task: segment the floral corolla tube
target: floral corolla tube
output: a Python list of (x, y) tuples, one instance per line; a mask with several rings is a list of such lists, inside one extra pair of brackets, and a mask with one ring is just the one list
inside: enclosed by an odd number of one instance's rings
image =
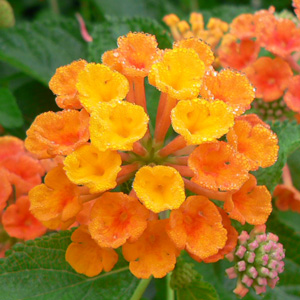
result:
[[(38, 159), (60, 157), (62, 163), (48, 171), (43, 183), (35, 187), (29, 194), (31, 213), (47, 227), (53, 229), (63, 229), (73, 225), (80, 225), (72, 234), (71, 243), (67, 250), (66, 259), (76, 271), (90, 277), (114, 268), (120, 254), (116, 249), (120, 248), (132, 274), (139, 278), (163, 277), (173, 270), (181, 251), (187, 251), (196, 261), (214, 262), (224, 258), (237, 244), (237, 232), (231, 224), (231, 219), (256, 225), (264, 224), (271, 212), (271, 198), (266, 186), (258, 186), (250, 171), (269, 166), (276, 162), (278, 151), (278, 139), (269, 127), (254, 114), (244, 118), (244, 112), (249, 109), (255, 95), (253, 88), (245, 74), (227, 69), (217, 72), (213, 68), (214, 55), (209, 46), (194, 36), (175, 43), (173, 49), (159, 49), (155, 36), (143, 33), (131, 33), (118, 39), (118, 47), (103, 54), (102, 63), (90, 63), (80, 60), (57, 70), (50, 82), (50, 86), (62, 111), (45, 113), (37, 117), (28, 131), (26, 146)], [(161, 93), (159, 99), (146, 99), (145, 81), (151, 83), (149, 88)], [(263, 196), (263, 206), (257, 206), (260, 192)], [(262, 153), (256, 151), (255, 144), (267, 150)]]

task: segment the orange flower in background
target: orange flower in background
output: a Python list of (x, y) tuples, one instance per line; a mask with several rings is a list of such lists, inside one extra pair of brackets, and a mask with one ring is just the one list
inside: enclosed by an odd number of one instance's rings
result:
[(188, 164), (195, 174), (192, 181), (203, 187), (216, 191), (219, 189), (225, 191), (239, 189), (248, 178), (249, 164), (247, 158), (243, 155), (236, 152), (232, 146), (224, 142), (215, 142), (211, 143), (200, 144), (192, 153), (189, 158)]
[(297, 16), (299, 20), (300, 18), (300, 1), (298, 0), (293, 0), (293, 3), (292, 1), (293, 6), (295, 9), (295, 13)]
[(295, 112), (300, 113), (300, 75), (296, 75), (298, 76), (294, 76), (290, 81), (288, 85), (288, 89), (285, 95), (284, 96), (284, 100), (286, 104), (289, 108)]
[(257, 59), (260, 49), (259, 44), (251, 39), (245, 38), (239, 41), (237, 39), (234, 35), (228, 34), (223, 37), (220, 47), (219, 46), (218, 50), (219, 59), (223, 67), (231, 67), (238, 70), (242, 70)]
[(45, 184), (42, 184), (35, 187), (29, 192), (29, 198), (31, 203), (30, 210), (34, 216), (44, 224), (50, 228), (55, 228), (59, 221), (66, 222), (74, 220), (76, 215), (81, 209), (82, 205), (79, 199), (79, 195), (80, 195), (78, 187), (69, 180), (64, 171), (62, 165), (60, 165), (52, 170), (45, 176)]
[(91, 113), (94, 108), (101, 102), (109, 102), (115, 100), (123, 100), (126, 96), (129, 89), (129, 85), (127, 79), (121, 74), (117, 72), (112, 70), (108, 67), (104, 65), (100, 64), (91, 63), (87, 64), (83, 71), (79, 74), (78, 78), (77, 87), (79, 94), (80, 101), (88, 112)]
[(107, 248), (103, 248), (99, 247), (95, 241), (91, 237), (86, 227), (85, 226), (81, 226), (73, 232), (71, 238), (72, 242), (67, 249), (66, 256), (67, 261), (78, 273), (83, 274), (89, 277), (95, 276), (102, 272), (102, 270), (109, 272), (114, 266), (118, 260), (118, 255), (113, 249)]
[[(260, 167), (266, 168), (272, 165), (276, 162), (278, 155), (278, 151), (279, 149), (277, 135), (268, 128), (269, 126), (263, 122), (255, 115), (247, 115), (245, 116), (241, 116), (235, 121), (235, 125), (230, 129), (227, 135), (228, 143), (232, 145), (239, 153), (243, 153), (249, 160), (249, 163), (251, 167), (251, 170), (256, 170)], [(257, 118), (257, 120), (253, 119)]]
[(13, 190), (10, 182), (7, 177), (9, 177), (6, 175), (8, 175), (6, 170), (0, 168), (0, 212), (2, 212), (2, 211), (6, 206), (7, 201)]
[(255, 20), (255, 16), (252, 14), (242, 14), (233, 19), (233, 20), (230, 25), (230, 33), (240, 39), (249, 39), (255, 37), (256, 33)]
[(214, 100), (222, 100), (231, 107), (236, 115), (240, 115), (248, 109), (250, 108), (250, 105), (254, 99), (255, 94), (252, 85), (244, 74), (228, 69), (224, 69), (218, 73), (214, 72), (205, 76), (203, 84), (200, 93), (203, 98)]
[(243, 224), (246, 222), (253, 225), (257, 225), (264, 224), (267, 220), (272, 210), (272, 198), (270, 193), (265, 186), (257, 186), (257, 181), (255, 177), (250, 174), (248, 179), (242, 187), (225, 201), (224, 208), (229, 214), (229, 217), (238, 221)]
[(274, 59), (267, 57), (260, 57), (257, 61), (244, 70), (251, 82), (256, 88), (256, 98), (263, 98), (267, 102), (273, 101), (279, 98), (283, 95), (284, 91), (288, 86), (289, 82), (293, 75), (293, 73), (288, 63), (282, 59), (278, 57)]
[(78, 75), (84, 68), (87, 63), (85, 60), (78, 60), (80, 61), (75, 61), (69, 65), (61, 67), (57, 69), (55, 75), (50, 79), (49, 86), (53, 93), (57, 95), (56, 100), (57, 105), (61, 108), (66, 109), (81, 109), (82, 105), (80, 102), (78, 92), (76, 86)]
[(205, 197), (201, 196), (189, 196), (180, 208), (171, 212), (170, 219), (167, 228), (167, 233), (178, 248), (184, 249), (202, 259), (206, 258), (217, 253), (219, 249), (223, 248), (227, 239), (227, 233), (222, 224), (222, 218), (218, 211), (217, 207)]
[(2, 216), (2, 221), (4, 228), (10, 236), (21, 239), (26, 240), (34, 239), (46, 233), (47, 228), (40, 223), (29, 211), (30, 203), (28, 196), (22, 196), (17, 199), (16, 203), (9, 206), (4, 212)]
[(136, 242), (130, 243), (128, 242), (123, 245), (123, 255), (126, 260), (130, 262), (129, 267), (131, 272), (138, 278), (148, 278), (152, 275), (156, 278), (161, 278), (174, 269), (176, 261), (176, 258), (180, 252), (168, 236), (165, 230), (168, 220), (154, 220), (149, 222), (147, 228), (142, 235)]
[(97, 242), (99, 246), (117, 248), (125, 243), (127, 241), (134, 242), (140, 237), (147, 226), (147, 220), (149, 216), (149, 211), (135, 198), (122, 193), (111, 193), (107, 192), (97, 199), (95, 204), (92, 209), (90, 215), (91, 221), (89, 224), (89, 230), (92, 237)]
[(2, 136), (4, 137), (0, 137), (0, 162), (5, 159), (12, 156), (13, 155), (15, 155), (26, 152), (25, 151), (24, 142), (18, 138), (11, 136)]
[(57, 113), (51, 112), (47, 112), (37, 116), (35, 120), (27, 132), (27, 137), (25, 142), (26, 149), (36, 155), (39, 159), (55, 157), (57, 155), (66, 155), (70, 153), (79, 146), (87, 142), (89, 138), (89, 131), (88, 129), (89, 117), (86, 111), (66, 110)]

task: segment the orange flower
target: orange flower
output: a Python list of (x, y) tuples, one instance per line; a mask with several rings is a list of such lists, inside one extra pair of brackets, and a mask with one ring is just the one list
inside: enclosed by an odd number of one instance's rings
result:
[(284, 91), (288, 86), (289, 81), (292, 77), (293, 73), (288, 63), (282, 59), (278, 57), (274, 59), (267, 57), (260, 57), (259, 59), (247, 68), (246, 67), (245, 71), (248, 77), (252, 83), (256, 88), (256, 98), (263, 98), (267, 102), (273, 101), (280, 98), (283, 95)]
[(277, 208), (283, 211), (291, 210), (300, 213), (300, 193), (295, 187), (286, 185), (284, 184), (279, 184), (281, 185), (277, 185), (274, 191), (273, 196), (277, 198), (275, 203), (276, 203)]
[(194, 49), (181, 48), (177, 48), (165, 52), (163, 58), (159, 63), (153, 64), (148, 79), (149, 79), (149, 83), (157, 87), (157, 89), (165, 93), (178, 100), (194, 98), (198, 96), (201, 86), (204, 74), (205, 66), (203, 62), (199, 57), (197, 53)]
[(234, 68), (238, 70), (242, 70), (250, 64), (255, 61), (258, 56), (260, 48), (259, 44), (254, 41), (250, 39), (245, 38), (238, 42), (236, 37), (230, 34), (228, 34), (223, 37), (222, 42), (218, 50), (219, 58), (221, 63), (223, 67), (230, 67)]
[(87, 186), (90, 190), (90, 193), (96, 193), (105, 191), (113, 188), (117, 185), (116, 181), (117, 175), (121, 168), (120, 166), (122, 162), (120, 155), (117, 152), (108, 150), (104, 152), (99, 151), (97, 148), (90, 144), (88, 145), (83, 145), (67, 156), (64, 162), (66, 173), (69, 179), (74, 183)]
[(287, 92), (286, 93), (284, 96), (284, 100), (286, 104), (289, 108), (295, 112), (300, 113), (300, 75), (297, 75), (292, 78), (289, 83)]
[(15, 155), (26, 152), (25, 151), (24, 142), (21, 140), (15, 137), (11, 136), (4, 136), (0, 137), (0, 162), (8, 157), (12, 157), (10, 156)]
[[(278, 145), (278, 139), (275, 133), (274, 133), (268, 128), (269, 126), (260, 120), (257, 116), (252, 114), (253, 115), (240, 116), (235, 122), (235, 126), (228, 131), (227, 137), (228, 143), (232, 145), (238, 152), (243, 154), (249, 159), (249, 163), (252, 170), (256, 170), (260, 167), (266, 168), (272, 165), (276, 162), (278, 155), (279, 146)], [(257, 118), (257, 120), (253, 119)]]
[[(45, 176), (45, 184), (42, 184), (35, 187), (29, 192), (29, 198), (31, 203), (30, 210), (37, 219), (43, 222), (48, 222), (52, 220), (54, 221), (50, 228), (55, 226), (54, 224), (60, 225), (59, 221), (66, 222), (70, 221), (70, 225), (74, 220), (76, 215), (80, 210), (82, 206), (79, 197), (79, 188), (70, 181), (63, 170), (63, 165), (60, 165), (52, 170)], [(47, 227), (47, 223), (45, 223)]]
[(107, 192), (97, 199), (97, 200), (91, 211), (91, 216), (90, 214), (91, 221), (89, 224), (89, 230), (92, 237), (101, 247), (108, 247), (117, 248), (122, 245), (128, 240), (132, 242), (136, 241), (143, 233), (147, 226), (147, 220), (149, 216), (149, 211), (135, 198), (122, 193), (113, 193)]
[(175, 131), (184, 137), (188, 145), (200, 144), (209, 141), (213, 141), (227, 133), (229, 129), (234, 123), (234, 116), (230, 107), (222, 101), (209, 102), (203, 99), (196, 99), (192, 100), (180, 101), (172, 111), (171, 117), (172, 121), (172, 125)]
[(268, 16), (266, 15), (257, 22), (257, 37), (261, 45), (271, 52), (275, 54), (284, 58), (288, 56), (293, 52), (300, 50), (300, 30), (297, 26), (293, 21), (289, 19), (277, 18), (274, 15), (270, 14)]
[(87, 142), (89, 138), (89, 133), (88, 129), (89, 117), (85, 110), (80, 111), (72, 110), (65, 110), (57, 113), (51, 112), (47, 112), (42, 114), (37, 117), (27, 132), (27, 137), (25, 141), (25, 146), (27, 150), (35, 154), (39, 159), (55, 157), (57, 155), (66, 155), (70, 153), (79, 146)]
[(91, 114), (90, 126), (91, 140), (92, 144), (97, 147), (100, 151), (104, 151), (108, 149), (113, 150), (121, 150), (128, 151), (133, 149), (133, 144), (145, 135), (149, 118), (142, 107), (128, 102), (116, 101), (108, 103), (101, 103)]
[(79, 93), (79, 97), (81, 102), (88, 112), (90, 113), (97, 107), (100, 102), (109, 102), (113, 100), (123, 100), (126, 96), (129, 90), (129, 84), (127, 79), (121, 74), (117, 72), (112, 70), (108, 67), (101, 64), (89, 63), (82, 72), (78, 75), (77, 88)]
[(136, 242), (130, 243), (128, 242), (123, 245), (123, 255), (126, 260), (130, 262), (129, 267), (131, 272), (138, 278), (148, 278), (152, 275), (156, 278), (161, 278), (174, 269), (176, 261), (176, 258), (180, 253), (168, 236), (165, 229), (168, 222), (166, 218), (165, 220), (157, 220), (149, 221), (147, 228), (142, 235)]
[(49, 86), (53, 93), (57, 95), (56, 100), (57, 105), (61, 108), (66, 109), (81, 109), (82, 106), (79, 100), (78, 93), (76, 86), (78, 75), (84, 68), (87, 63), (85, 60), (78, 60), (80, 61), (75, 61), (70, 64), (66, 66), (63, 66), (57, 69), (56, 72), (49, 82)]
[(202, 60), (206, 67), (208, 67), (212, 64), (214, 60), (214, 56), (213, 52), (208, 44), (201, 40), (196, 38), (188, 38), (190, 39), (185, 39), (178, 42), (174, 43), (173, 48), (190, 48), (195, 50), (199, 56), (200, 59)]
[(272, 210), (271, 196), (269, 192), (265, 186), (257, 186), (257, 181), (255, 177), (250, 174), (248, 179), (241, 188), (225, 201), (224, 208), (229, 214), (230, 218), (237, 220), (244, 225), (246, 221), (247, 223), (254, 225), (259, 225), (264, 224), (267, 220)]
[(143, 166), (136, 174), (135, 179), (133, 183), (133, 188), (136, 192), (137, 196), (144, 204), (147, 208), (156, 213), (169, 209), (176, 209), (182, 204), (185, 199), (184, 182), (178, 171), (171, 167), (165, 166), (157, 166), (153, 167), (149, 166)]
[(7, 201), (12, 192), (12, 187), (7, 177), (9, 177), (6, 175), (8, 175), (6, 170), (0, 168), (0, 215), (2, 211), (6, 206)]
[[(231, 225), (231, 223), (230, 219), (225, 211), (219, 207), (218, 206), (218, 210), (222, 218), (222, 223), (224, 227), (227, 231), (227, 238), (225, 246), (218, 251), (217, 254), (215, 254), (204, 259), (202, 260), (206, 263), (211, 263), (216, 262), (224, 258), (224, 256), (234, 250), (237, 244), (238, 233), (236, 229)], [(197, 255), (190, 254), (190, 256), (194, 259), (199, 262), (203, 261), (196, 256)]]
[(252, 14), (242, 14), (240, 15), (239, 15), (234, 19), (230, 25), (230, 33), (234, 35), (240, 39), (245, 39), (245, 38), (249, 39), (255, 37), (256, 32), (255, 31), (256, 26), (255, 25), (255, 16)]
[(102, 270), (109, 272), (114, 266), (118, 260), (118, 255), (113, 249), (107, 248), (103, 248), (99, 247), (95, 241), (91, 237), (88, 231), (86, 226), (81, 226), (74, 231), (71, 237), (72, 242), (67, 249), (65, 257), (67, 261), (77, 273), (83, 274), (89, 277), (95, 276), (102, 272)]
[(188, 161), (188, 166), (197, 174), (191, 179), (201, 186), (216, 191), (219, 189), (224, 191), (229, 190), (234, 190), (239, 189), (248, 178), (249, 174), (248, 175), (249, 166), (247, 158), (242, 154), (237, 153), (231, 145), (224, 142), (217, 142), (207, 143), (199, 145), (191, 154)]
[(299, 20), (300, 18), (300, 0), (293, 0), (292, 4), (293, 4), (294, 9), (295, 7), (295, 13), (297, 16)]
[(252, 86), (247, 78), (244, 74), (228, 69), (224, 69), (218, 73), (214, 72), (210, 73), (204, 77), (203, 85), (200, 93), (203, 98), (214, 100), (222, 100), (231, 107), (236, 115), (240, 115), (248, 109), (250, 108), (250, 104), (254, 99), (255, 94)]
[(21, 239), (27, 240), (34, 239), (46, 233), (46, 228), (30, 213), (29, 209), (30, 203), (27, 195), (22, 197), (18, 198), (15, 204), (11, 204), (5, 211), (2, 216), (2, 221), (4, 228), (9, 235), (16, 238)]
[(224, 247), (227, 239), (227, 232), (222, 223), (222, 218), (216, 206), (207, 198), (203, 196), (189, 196), (179, 209), (172, 211), (170, 216), (169, 223), (167, 227), (167, 233), (171, 239), (179, 249), (186, 249), (186, 250), (202, 259), (206, 258), (217, 253), (220, 249)]

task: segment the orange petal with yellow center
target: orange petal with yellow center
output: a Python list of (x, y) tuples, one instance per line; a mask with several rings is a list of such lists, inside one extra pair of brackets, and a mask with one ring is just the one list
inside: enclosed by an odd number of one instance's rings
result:
[(31, 204), (30, 209), (34, 216), (41, 221), (48, 221), (59, 217), (61, 221), (65, 222), (74, 217), (80, 210), (82, 205), (79, 199), (80, 193), (78, 187), (69, 180), (64, 171), (62, 165), (60, 165), (52, 170), (45, 176), (45, 184), (42, 184), (35, 187), (29, 192), (29, 197)]
[(122, 162), (121, 157), (116, 151), (99, 151), (95, 146), (88, 144), (90, 145), (84, 145), (76, 149), (76, 150), (66, 157), (64, 161), (64, 168), (69, 179), (74, 183), (80, 185), (84, 185), (89, 188), (91, 193), (100, 193), (113, 188), (117, 185), (116, 180), (118, 172), (120, 171)]
[(156, 278), (161, 278), (174, 269), (176, 261), (176, 258), (180, 253), (174, 244), (168, 236), (166, 232), (166, 225), (168, 220), (157, 220), (149, 221), (146, 229), (142, 235), (137, 241), (132, 243), (128, 242), (123, 245), (123, 255), (126, 260), (130, 262), (129, 267), (131, 272), (138, 278), (148, 278), (152, 275)]
[(53, 112), (47, 112), (37, 116), (33, 123), (27, 132), (27, 137), (25, 141), (25, 145), (28, 151), (29, 151), (36, 155), (39, 159), (55, 157), (57, 155), (67, 155), (73, 151), (79, 146), (85, 143), (89, 140), (89, 130), (88, 132), (89, 116), (85, 110), (80, 111), (74, 110), (66, 110), (55, 113)]
[(240, 115), (248, 109), (250, 108), (250, 103), (254, 100), (255, 94), (253, 87), (245, 75), (236, 71), (229, 69), (224, 69), (218, 73), (216, 72), (211, 72), (204, 77), (204, 80), (200, 94), (202, 95), (202, 97), (210, 100), (214, 100), (218, 99), (223, 101), (231, 107), (236, 115)]
[(288, 86), (289, 82), (293, 75), (293, 73), (288, 63), (282, 59), (278, 57), (273, 59), (269, 57), (261, 57), (257, 60), (250, 66), (244, 70), (246, 73), (249, 79), (256, 88), (256, 98), (263, 98), (265, 102), (270, 102), (280, 98), (283, 95), (284, 91)]
[(93, 239), (102, 247), (108, 247), (117, 248), (122, 245), (128, 240), (131, 242), (136, 241), (143, 233), (147, 226), (147, 220), (149, 217), (149, 211), (139, 202), (137, 198), (131, 197), (123, 193), (113, 193), (107, 192), (98, 198), (91, 211), (91, 216), (90, 214), (91, 221), (89, 224), (89, 230)]
[(288, 89), (284, 97), (284, 100), (288, 107), (295, 112), (300, 113), (300, 75), (296, 75), (298, 76), (294, 76), (290, 81), (288, 87)]
[(225, 191), (239, 189), (242, 185), (249, 177), (248, 173), (249, 167), (248, 159), (242, 154), (236, 152), (232, 146), (224, 142), (214, 142), (212, 143), (208, 143), (202, 144), (195, 149), (190, 156), (188, 162), (189, 167), (193, 170), (196, 175), (192, 179), (192, 181), (203, 187), (217, 191), (218, 189)]
[(252, 170), (256, 170), (260, 167), (266, 168), (272, 165), (276, 162), (278, 155), (279, 148), (277, 135), (268, 128), (259, 122), (252, 124), (242, 115), (235, 123), (234, 127), (230, 129), (227, 135), (228, 143), (232, 145), (238, 152), (243, 154), (249, 159), (249, 163)]
[(167, 227), (167, 233), (178, 248), (186, 250), (202, 259), (204, 259), (215, 254), (224, 247), (227, 239), (227, 232), (222, 223), (222, 218), (216, 206), (207, 198), (203, 196), (189, 196), (180, 208), (171, 212), (169, 223)]
[(173, 129), (184, 137), (186, 141), (189, 145), (201, 144), (201, 143), (214, 140), (227, 133), (229, 129), (234, 123), (234, 115), (230, 107), (222, 101), (216, 101), (212, 102), (202, 99), (196, 99), (192, 100), (180, 101), (172, 111), (171, 117)]
[(131, 32), (126, 35), (118, 38), (118, 47), (117, 51), (115, 52), (119, 54), (118, 60), (122, 62), (122, 73), (127, 76), (132, 77), (143, 77), (147, 76), (151, 68), (152, 64), (160, 58), (161, 54), (161, 50), (157, 48), (158, 44), (154, 35), (138, 32), (133, 33)]
[(78, 92), (76, 86), (78, 75), (84, 68), (87, 63), (85, 60), (78, 60), (80, 61), (75, 61), (68, 65), (57, 68), (56, 72), (49, 82), (49, 86), (53, 93), (57, 95), (56, 102), (59, 107), (65, 109), (81, 109), (82, 105), (79, 100)]
[(100, 102), (109, 102), (113, 100), (123, 100), (126, 96), (129, 90), (129, 84), (127, 79), (121, 74), (116, 71), (111, 70), (109, 67), (101, 64), (88, 63), (85, 68), (78, 76), (78, 81), (76, 86), (78, 90), (80, 100), (83, 105), (90, 114), (97, 106)]
[(237, 220), (244, 225), (246, 222), (253, 225), (259, 225), (264, 224), (267, 220), (272, 210), (271, 195), (265, 186), (257, 186), (257, 182), (255, 177), (250, 174), (249, 178), (241, 188), (229, 198), (225, 201), (224, 208), (229, 214), (230, 218)]
[(30, 202), (27, 196), (23, 196), (17, 199), (16, 203), (10, 205), (5, 211), (2, 216), (2, 221), (4, 228), (9, 235), (16, 238), (26, 240), (34, 239), (44, 234), (47, 229), (29, 212)]
[(201, 59), (207, 68), (209, 66), (213, 63), (214, 59), (214, 55), (213, 52), (208, 44), (201, 40), (196, 38), (189, 38), (191, 39), (186, 39), (176, 42), (173, 46), (173, 48), (190, 48), (195, 50), (199, 56), (200, 60)]
[(118, 73), (122, 73), (123, 68), (122, 61), (120, 61), (119, 56), (120, 56), (117, 50), (119, 49), (114, 49), (116, 50), (105, 51), (101, 58), (103, 63), (103, 64), (108, 66), (114, 70), (120, 72)]
[(205, 69), (205, 65), (195, 50), (184, 48), (177, 48), (172, 50), (166, 51), (161, 61), (153, 65), (149, 75), (149, 83), (155, 86), (162, 92), (166, 93), (173, 98), (180, 100), (194, 98), (198, 96), (200, 90)]
[(90, 127), (91, 141), (93, 145), (97, 147), (100, 151), (104, 151), (108, 149), (113, 150), (120, 150), (129, 151), (133, 149), (133, 144), (144, 136), (147, 130), (149, 118), (142, 107), (128, 102), (115, 101), (108, 103), (102, 103), (91, 113)]
[(179, 208), (185, 199), (185, 194), (184, 183), (182, 178), (178, 171), (171, 167), (165, 166), (144, 166), (137, 172), (133, 183), (133, 187), (138, 197), (144, 204), (148, 209), (156, 213), (169, 209), (174, 209)]
[(68, 246), (65, 257), (67, 261), (77, 273), (83, 274), (89, 277), (95, 276), (99, 274), (103, 271), (109, 272), (114, 266), (118, 260), (118, 255), (113, 249), (107, 248), (103, 248), (99, 247), (95, 241), (91, 237), (86, 227), (87, 226), (81, 226), (73, 232), (71, 237), (72, 243)]

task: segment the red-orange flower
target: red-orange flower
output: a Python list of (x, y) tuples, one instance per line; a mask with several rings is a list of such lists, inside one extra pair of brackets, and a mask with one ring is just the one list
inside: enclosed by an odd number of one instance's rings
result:
[(15, 155), (26, 152), (25, 151), (24, 142), (21, 140), (15, 137), (11, 136), (2, 136), (4, 137), (0, 137), (0, 161), (4, 160), (4, 159), (13, 156), (11, 155)]
[(251, 173), (249, 178), (241, 188), (241, 189), (233, 194), (225, 201), (224, 208), (229, 214), (230, 218), (238, 220), (240, 223), (245, 224), (246, 221), (250, 224), (257, 225), (264, 224), (267, 220), (272, 210), (271, 195), (265, 186), (257, 186), (257, 180)]
[(222, 223), (222, 218), (216, 206), (207, 198), (203, 196), (189, 196), (179, 209), (172, 211), (170, 217), (167, 229), (168, 234), (177, 247), (181, 249), (187, 248), (186, 250), (200, 258), (203, 259), (215, 254), (225, 245), (227, 238), (227, 232)]
[(205, 76), (200, 94), (206, 99), (217, 100), (221, 100), (228, 104), (233, 110), (236, 115), (240, 115), (248, 109), (250, 108), (250, 104), (254, 99), (255, 94), (252, 85), (244, 74), (234, 71), (230, 69), (224, 69), (220, 72), (211, 72)]
[(4, 228), (10, 236), (21, 239), (27, 240), (34, 239), (42, 235), (47, 231), (46, 227), (41, 224), (29, 211), (30, 203), (27, 195), (22, 197), (18, 198), (15, 204), (11, 204), (4, 212), (2, 216), (2, 221)]
[(283, 94), (285, 89), (288, 87), (289, 81), (293, 75), (293, 73), (288, 63), (282, 59), (278, 57), (274, 59), (267, 57), (260, 57), (257, 61), (245, 69), (245, 71), (252, 84), (256, 87), (256, 98), (263, 98), (267, 102), (273, 101), (280, 98)]
[(146, 229), (142, 235), (137, 241), (132, 243), (128, 242), (123, 245), (123, 255), (126, 260), (130, 262), (129, 267), (131, 272), (138, 278), (148, 278), (152, 275), (156, 278), (161, 278), (174, 269), (176, 261), (176, 258), (180, 253), (167, 234), (165, 228), (169, 220), (165, 219), (163, 220), (157, 220), (149, 221)]
[(0, 167), (0, 214), (5, 207), (6, 207), (6, 203), (12, 191), (12, 187), (7, 177), (7, 172), (5, 169), (1, 169)]
[(89, 224), (89, 231), (93, 239), (102, 247), (108, 247), (117, 248), (122, 245), (128, 240), (131, 242), (136, 241), (141, 235), (146, 228), (149, 215), (149, 211), (139, 202), (137, 198), (131, 197), (123, 193), (116, 193), (106, 192), (99, 198), (98, 198), (91, 211), (90, 217), (91, 221)]
[(82, 107), (78, 96), (78, 92), (76, 86), (78, 74), (82, 71), (87, 63), (85, 60), (78, 60), (80, 61), (75, 61), (70, 64), (66, 66), (63, 66), (57, 69), (56, 72), (49, 82), (49, 86), (53, 93), (57, 95), (56, 100), (57, 105), (61, 108), (66, 109), (81, 109)]
[(300, 75), (297, 75), (292, 78), (289, 83), (287, 92), (286, 93), (284, 96), (284, 100), (288, 107), (295, 112), (300, 113)]
[(256, 115), (252, 114), (250, 115), (240, 116), (236, 121), (234, 126), (229, 131), (227, 135), (228, 143), (232, 145), (238, 152), (243, 154), (249, 159), (249, 163), (252, 170), (256, 170), (260, 167), (266, 168), (272, 165), (276, 162), (278, 156), (278, 152), (279, 148), (277, 135), (270, 130), (268, 125), (263, 122)]
[(300, 193), (295, 187), (286, 185), (284, 184), (279, 184), (281, 185), (277, 185), (275, 189), (273, 194), (276, 199), (276, 205), (280, 210), (284, 211), (291, 210), (300, 213)]
[(295, 9), (295, 13), (297, 16), (299, 20), (300, 18), (300, 0), (293, 0), (293, 6)]
[(82, 226), (75, 230), (71, 237), (72, 242), (69, 246), (66, 252), (66, 260), (78, 273), (83, 274), (89, 277), (95, 276), (102, 272), (102, 270), (109, 272), (114, 266), (118, 260), (118, 255), (113, 249), (107, 248), (103, 248), (99, 247), (95, 241), (91, 237), (88, 231), (86, 226)]
[(66, 155), (70, 153), (79, 146), (87, 142), (89, 138), (89, 133), (88, 129), (89, 117), (85, 110), (80, 111), (74, 110), (65, 110), (57, 113), (51, 112), (47, 112), (42, 114), (37, 117), (27, 132), (27, 138), (25, 141), (25, 145), (27, 150), (35, 154), (39, 159), (55, 157), (57, 155)]
[(48, 227), (55, 228), (61, 222), (72, 222), (67, 225), (69, 226), (75, 220), (75, 216), (80, 210), (82, 205), (79, 199), (79, 188), (70, 181), (63, 170), (63, 165), (60, 165), (50, 171), (45, 178), (45, 184), (42, 184), (35, 187), (29, 192), (29, 197), (31, 204), (30, 209), (34, 216)]
[(255, 37), (255, 18), (253, 14), (241, 14), (234, 19), (230, 25), (230, 33), (234, 35), (240, 39), (249, 38)]
[(201, 186), (216, 191), (219, 189), (225, 191), (239, 189), (248, 178), (249, 163), (247, 158), (242, 154), (236, 152), (232, 146), (224, 142), (213, 142), (199, 145), (191, 154), (188, 161), (190, 168), (194, 171), (195, 175), (192, 180)]

